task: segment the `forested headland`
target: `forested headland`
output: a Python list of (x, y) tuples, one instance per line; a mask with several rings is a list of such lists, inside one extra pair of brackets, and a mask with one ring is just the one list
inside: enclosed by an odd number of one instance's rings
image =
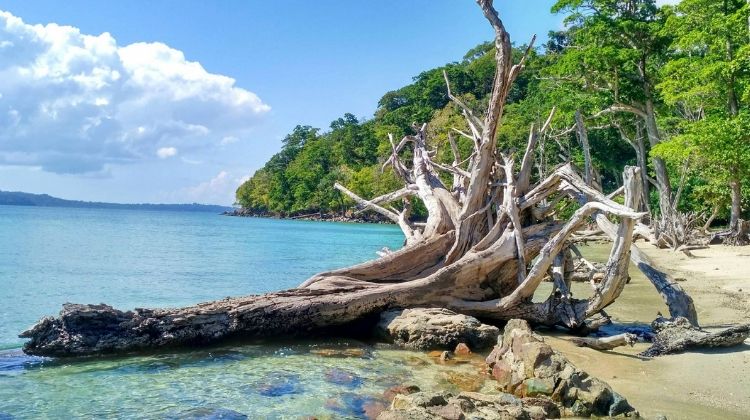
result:
[[(703, 217), (701, 222), (740, 223), (750, 190), (750, 26), (747, 0), (684, 0), (676, 6), (658, 7), (651, 1), (560, 0), (552, 10), (565, 16), (566, 30), (550, 32), (548, 42), (532, 50), (525, 67), (508, 97), (497, 145), (504, 149), (524, 149), (531, 123), (541, 124), (553, 106), (557, 108), (551, 127), (538, 143), (537, 177), (542, 178), (558, 164), (569, 161), (584, 169), (589, 156), (591, 177), (607, 192), (621, 185), (620, 173), (626, 164), (644, 167), (644, 188), (648, 195), (645, 205), (656, 214), (673, 210)], [(380, 170), (391, 152), (388, 133), (397, 138), (414, 133), (414, 124), (427, 122), (427, 140), (437, 162), (447, 165), (455, 163), (449, 139), (453, 139), (463, 160), (470, 156), (473, 145), (461, 132), (469, 131), (459, 108), (450, 102), (443, 72), (448, 76), (454, 94), (473, 110), (485, 109), (492, 88), (495, 71), (494, 44), (488, 41), (468, 51), (462, 59), (419, 74), (411, 84), (383, 95), (373, 118), (363, 121), (348, 113), (331, 123), (327, 130), (301, 124), (285, 137), (282, 149), (236, 191), (237, 203), (252, 212), (286, 216), (310, 213), (344, 213), (354, 202), (333, 187), (338, 181), (361, 197), (375, 197), (402, 187), (402, 182), (390, 171)], [(521, 59), (527, 46), (518, 44), (513, 51), (515, 62)], [(424, 211), (415, 200), (412, 218), (424, 217)]]
[(96, 202), (76, 200), (69, 200), (51, 196), (46, 194), (36, 194), (21, 192), (0, 191), (0, 205), (41, 207), (84, 208), (107, 209), (112, 210), (116, 209), (129, 210), (176, 211), (224, 213), (232, 208), (219, 205), (210, 205), (194, 203), (190, 204), (164, 204), (142, 203), (118, 203)]

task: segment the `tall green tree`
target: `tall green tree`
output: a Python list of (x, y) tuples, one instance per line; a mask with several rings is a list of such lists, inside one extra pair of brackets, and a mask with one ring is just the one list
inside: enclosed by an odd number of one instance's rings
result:
[(748, 95), (750, 87), (750, 45), (749, 4), (744, 0), (684, 0), (668, 12), (670, 13), (663, 30), (673, 35), (670, 58), (662, 70), (663, 78), (659, 88), (666, 102), (676, 108), (682, 118), (676, 126), (680, 134), (672, 140), (673, 144), (662, 148), (659, 153), (674, 160), (693, 158), (707, 185), (724, 185), (730, 199), (730, 229), (737, 233), (742, 215), (742, 185), (748, 181), (750, 162), (750, 105)]
[[(663, 140), (657, 120), (657, 108), (659, 101), (655, 91), (660, 67), (664, 60), (669, 38), (661, 31), (665, 17), (653, 0), (559, 0), (553, 7), (553, 12), (568, 13), (565, 21), (568, 27), (559, 66), (563, 76), (578, 83), (581, 88), (593, 94), (601, 105), (601, 113), (625, 113), (633, 115), (643, 123), (650, 146), (655, 146)], [(661, 213), (667, 215), (673, 211), (672, 190), (666, 164), (661, 157), (652, 156), (651, 160), (659, 191), (659, 206)]]

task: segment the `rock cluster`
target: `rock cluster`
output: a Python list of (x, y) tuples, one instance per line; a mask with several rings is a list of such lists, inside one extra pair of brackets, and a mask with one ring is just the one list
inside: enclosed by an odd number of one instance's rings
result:
[(506, 326), (503, 335), (497, 339), (497, 344), (487, 358), (488, 369), (497, 381), (498, 393), (488, 394), (473, 392), (463, 392), (459, 394), (418, 392), (409, 394), (395, 395), (390, 408), (379, 415), (377, 420), (436, 419), (538, 419), (568, 417), (611, 416), (639, 416), (632, 406), (606, 383), (580, 370), (533, 333), (525, 320), (510, 320)]
[(499, 382), (501, 390), (522, 397), (544, 397), (549, 398), (561, 407), (564, 414), (586, 417), (591, 415), (600, 416), (636, 415), (635, 409), (622, 396), (613, 391), (609, 385), (577, 368), (561, 354), (555, 351), (538, 336), (534, 334), (525, 320), (510, 320), (506, 326), (503, 335), (498, 344), (487, 358), (487, 362), (492, 370), (492, 376)]
[(540, 419), (561, 417), (556, 405), (551, 400), (543, 398), (518, 398), (509, 394), (488, 395), (474, 392), (463, 392), (457, 395), (421, 392), (412, 394), (406, 395), (396, 395), (390, 409), (381, 413), (376, 419), (381, 420), (420, 420), (437, 419), (456, 420), (469, 418), (478, 419)]
[(500, 333), (499, 328), (482, 323), (474, 317), (458, 314), (449, 310), (440, 308), (419, 308), (417, 309), (395, 310), (382, 313), (380, 320), (376, 327), (376, 333), (381, 337), (388, 339), (398, 346), (414, 350), (454, 349), (461, 343), (474, 350), (490, 347), (495, 344)]

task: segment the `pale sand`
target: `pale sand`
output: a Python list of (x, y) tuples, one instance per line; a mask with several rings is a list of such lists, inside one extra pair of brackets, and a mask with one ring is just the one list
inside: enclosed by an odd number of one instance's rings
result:
[[(649, 346), (642, 342), (631, 348), (622, 347), (611, 352), (602, 352), (573, 346), (563, 335), (546, 334), (549, 343), (569, 357), (577, 366), (606, 381), (622, 394), (648, 419), (664, 414), (668, 419), (730, 419), (750, 418), (750, 342), (737, 348), (665, 356), (649, 360), (635, 356)], [(689, 258), (682, 254), (658, 249), (640, 242), (639, 247), (676, 277), (688, 279), (679, 283), (694, 299), (699, 315), (699, 321), (704, 328), (720, 327), (729, 324), (750, 323), (750, 247), (738, 248), (719, 246), (693, 252), (697, 258)], [(667, 316), (668, 311), (653, 287), (634, 266), (630, 267), (632, 279), (619, 299), (607, 311), (618, 323), (651, 323), (659, 310)], [(591, 259), (605, 260), (609, 250), (600, 244), (581, 248)], [(590, 286), (578, 283), (573, 290), (580, 297), (590, 293)]]

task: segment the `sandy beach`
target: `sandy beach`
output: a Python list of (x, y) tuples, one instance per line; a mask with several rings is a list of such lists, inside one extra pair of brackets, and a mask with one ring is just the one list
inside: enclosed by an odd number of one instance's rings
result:
[[(632, 348), (622, 347), (608, 353), (576, 347), (563, 336), (554, 334), (545, 334), (549, 343), (569, 357), (576, 365), (606, 381), (627, 398), (648, 419), (662, 415), (670, 419), (737, 419), (750, 417), (750, 343), (735, 348), (705, 351), (647, 359), (640, 358), (637, 354), (648, 347), (648, 343), (639, 343)], [(695, 259), (666, 250), (659, 250), (647, 244), (639, 243), (640, 247), (660, 265), (670, 271), (695, 301), (702, 327), (708, 329), (722, 328), (730, 324), (750, 323), (750, 248), (717, 246), (707, 249), (694, 251)], [(636, 268), (631, 266), (632, 279), (619, 299), (607, 310), (616, 323), (649, 324), (659, 312), (669, 314), (654, 288)], [(609, 250), (604, 244), (581, 247), (584, 254), (595, 260), (604, 260)], [(580, 296), (588, 293), (588, 284), (576, 284), (573, 291)]]

